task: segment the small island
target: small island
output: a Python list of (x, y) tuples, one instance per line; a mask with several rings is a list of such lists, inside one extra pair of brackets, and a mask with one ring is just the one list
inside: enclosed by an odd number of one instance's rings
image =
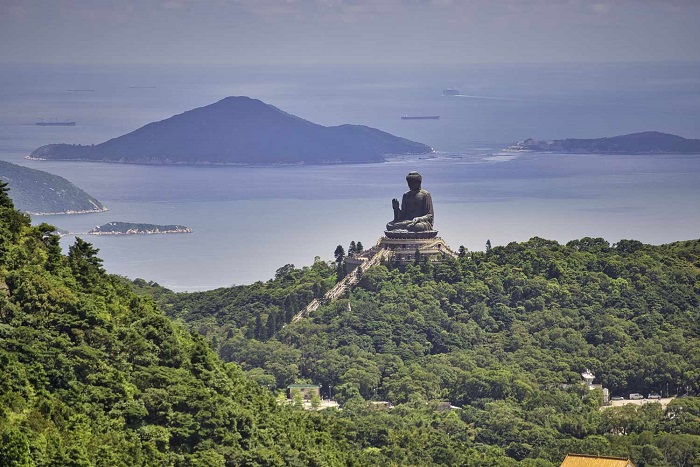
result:
[(95, 227), (86, 233), (90, 235), (134, 235), (143, 234), (147, 235), (154, 234), (160, 234), (191, 233), (192, 229), (182, 225), (161, 225), (138, 223), (116, 222), (111, 222)]
[(700, 154), (700, 139), (688, 139), (675, 135), (652, 131), (610, 137), (591, 139), (536, 140), (529, 139), (516, 143), (506, 148), (505, 151), (514, 152), (552, 152), (586, 154)]

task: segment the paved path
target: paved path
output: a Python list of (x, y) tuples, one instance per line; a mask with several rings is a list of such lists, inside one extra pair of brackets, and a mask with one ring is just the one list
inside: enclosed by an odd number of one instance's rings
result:
[(361, 264), (350, 273), (348, 274), (332, 288), (326, 292), (322, 299), (314, 299), (301, 311), (292, 318), (292, 322), (296, 322), (307, 317), (313, 312), (317, 310), (322, 303), (327, 304), (340, 297), (349, 289), (358, 283), (365, 271), (377, 264), (383, 259), (389, 256), (391, 252), (384, 248), (378, 248), (376, 252), (366, 261)]

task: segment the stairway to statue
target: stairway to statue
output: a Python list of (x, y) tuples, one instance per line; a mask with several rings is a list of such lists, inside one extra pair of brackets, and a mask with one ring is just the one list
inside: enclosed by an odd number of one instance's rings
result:
[(292, 322), (296, 322), (307, 317), (313, 312), (319, 308), (321, 304), (327, 304), (340, 297), (349, 289), (358, 283), (365, 271), (377, 264), (383, 259), (387, 258), (391, 254), (390, 250), (383, 248), (377, 248), (377, 250), (368, 260), (364, 262), (347, 275), (332, 288), (326, 292), (321, 299), (314, 299), (301, 311), (292, 318)]

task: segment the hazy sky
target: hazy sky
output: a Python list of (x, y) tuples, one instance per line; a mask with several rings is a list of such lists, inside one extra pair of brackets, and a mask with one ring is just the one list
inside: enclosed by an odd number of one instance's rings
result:
[(222, 63), (226, 64), (335, 63), (447, 63), (700, 60), (700, 0), (141, 0), (137, 1), (79, 0), (0, 0), (0, 63), (23, 62), (90, 63)]

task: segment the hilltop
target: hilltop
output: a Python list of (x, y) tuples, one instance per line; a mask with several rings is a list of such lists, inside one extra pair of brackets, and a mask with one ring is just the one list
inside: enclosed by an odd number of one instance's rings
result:
[(99, 212), (108, 210), (100, 202), (64, 178), (43, 171), (32, 169), (7, 162), (0, 161), (0, 180), (6, 181), (11, 189), (10, 194), (16, 207), (20, 210), (33, 215), (44, 214), (65, 214)]
[(322, 126), (292, 115), (259, 100), (246, 97), (228, 97), (210, 105), (194, 109), (158, 122), (148, 124), (130, 133), (96, 145), (49, 144), (34, 150), (28, 157), (34, 159), (100, 161), (145, 164), (301, 164), (380, 162), (387, 154), (419, 154), (432, 152), (430, 147), (373, 128), (358, 125)]
[(541, 140), (528, 139), (507, 147), (505, 151), (529, 151), (602, 154), (700, 154), (700, 139), (688, 139), (675, 135), (653, 131), (643, 132), (617, 136), (593, 139), (571, 139), (540, 141)]

